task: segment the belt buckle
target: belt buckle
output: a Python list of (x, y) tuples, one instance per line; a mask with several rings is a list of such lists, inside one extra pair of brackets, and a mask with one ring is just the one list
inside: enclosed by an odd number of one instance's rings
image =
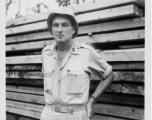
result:
[(73, 109), (69, 108), (69, 113), (73, 114)]
[(60, 112), (60, 106), (55, 106), (54, 109), (55, 112)]
[(72, 110), (69, 106), (68, 109), (69, 110), (62, 110), (65, 108), (62, 109), (61, 107), (63, 106), (55, 106), (54, 109), (55, 112), (65, 113), (69, 113), (73, 114), (73, 108)]

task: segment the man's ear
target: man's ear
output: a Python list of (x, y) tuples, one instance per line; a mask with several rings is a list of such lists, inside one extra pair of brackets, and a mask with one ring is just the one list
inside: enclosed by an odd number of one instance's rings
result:
[(77, 27), (73, 26), (74, 33), (73, 34), (76, 32), (76, 28)]

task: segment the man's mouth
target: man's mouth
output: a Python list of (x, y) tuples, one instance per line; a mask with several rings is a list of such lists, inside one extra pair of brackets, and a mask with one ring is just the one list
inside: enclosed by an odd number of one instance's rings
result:
[(63, 35), (56, 35), (59, 37), (63, 37)]

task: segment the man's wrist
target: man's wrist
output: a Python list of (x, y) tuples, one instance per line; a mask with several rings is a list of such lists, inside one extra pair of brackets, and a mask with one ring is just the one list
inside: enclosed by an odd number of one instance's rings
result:
[(97, 98), (96, 100), (96, 96), (95, 98), (93, 95), (89, 98), (93, 100), (93, 102), (96, 102)]

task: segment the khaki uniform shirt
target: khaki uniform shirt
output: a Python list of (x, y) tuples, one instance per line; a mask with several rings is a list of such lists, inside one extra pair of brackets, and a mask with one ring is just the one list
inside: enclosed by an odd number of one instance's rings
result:
[(72, 47), (66, 55), (61, 65), (60, 63), (57, 56), (56, 49), (56, 45), (50, 45), (45, 47), (42, 51), (42, 61), (44, 77), (44, 95), (46, 104), (57, 105), (55, 104), (68, 105), (79, 105), (86, 104), (88, 101), (89, 94), (90, 78), (90, 74), (94, 74), (97, 75), (103, 79), (104, 79), (109, 75), (112, 70), (112, 67), (98, 55), (96, 51), (91, 47), (85, 44), (73, 43)]

